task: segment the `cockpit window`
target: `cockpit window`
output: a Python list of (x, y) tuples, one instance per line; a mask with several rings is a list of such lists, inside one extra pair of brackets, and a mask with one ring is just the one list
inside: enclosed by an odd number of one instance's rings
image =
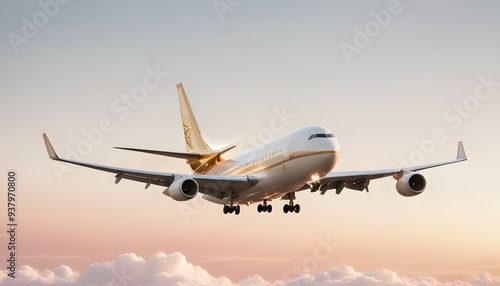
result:
[(316, 138), (331, 138), (335, 136), (331, 133), (326, 134), (324, 133), (318, 133), (320, 134), (315, 134), (309, 135), (311, 136), (307, 139), (310, 140)]

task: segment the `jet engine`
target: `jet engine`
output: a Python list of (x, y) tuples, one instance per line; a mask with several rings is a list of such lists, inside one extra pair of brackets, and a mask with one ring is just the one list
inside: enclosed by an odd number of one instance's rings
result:
[(398, 179), (396, 185), (397, 190), (400, 195), (408, 197), (417, 195), (421, 193), (425, 190), (426, 185), (426, 181), (423, 175), (413, 172), (408, 172)]
[(190, 178), (184, 178), (174, 181), (163, 193), (166, 195), (177, 201), (184, 201), (189, 200), (193, 198), (198, 194), (199, 188), (198, 183), (194, 180)]

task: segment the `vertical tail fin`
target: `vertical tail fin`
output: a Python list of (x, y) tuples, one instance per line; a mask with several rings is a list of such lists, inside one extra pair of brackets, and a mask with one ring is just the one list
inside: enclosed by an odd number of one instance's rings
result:
[(224, 160), (221, 158), (221, 154), (233, 148), (234, 146), (219, 151), (213, 150), (210, 147), (203, 139), (187, 98), (183, 87), (181, 83), (177, 84), (177, 89), (184, 133), (186, 148), (189, 153), (198, 154), (198, 159), (187, 160), (187, 162), (195, 173), (200, 173), (202, 174), (207, 172), (212, 168)]
[(185, 140), (187, 151), (190, 152), (204, 153), (213, 151), (211, 149), (201, 136), (200, 131), (192, 111), (184, 90), (182, 83), (176, 85), (177, 89), (180, 107), (183, 126)]

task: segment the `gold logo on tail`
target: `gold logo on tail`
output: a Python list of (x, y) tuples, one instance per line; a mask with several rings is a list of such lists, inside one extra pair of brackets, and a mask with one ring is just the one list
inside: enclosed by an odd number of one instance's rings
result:
[(190, 136), (191, 132), (191, 127), (189, 125), (185, 124), (183, 124), (183, 129), (185, 138), (188, 138)]

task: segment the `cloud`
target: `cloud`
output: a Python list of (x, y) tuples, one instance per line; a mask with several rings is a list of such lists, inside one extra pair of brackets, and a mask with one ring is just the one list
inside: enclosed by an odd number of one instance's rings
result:
[(8, 270), (0, 272), (0, 285), (79, 285), (75, 283), (78, 277), (78, 273), (72, 270), (70, 267), (62, 265), (52, 270), (39, 271), (25, 264), (16, 270), (15, 278), (8, 277)]
[(27, 265), (22, 266), (16, 270), (16, 279), (7, 276), (8, 270), (0, 271), (0, 285), (39, 285), (62, 286), (102, 285), (111, 286), (122, 286), (143, 285), (147, 286), (164, 285), (219, 285), (224, 286), (228, 285), (247, 286), (287, 286), (310, 285), (314, 286), (333, 285), (364, 285), (368, 286), (389, 285), (405, 286), (410, 285), (428, 286), (435, 285), (458, 285), (469, 286), (500, 285), (500, 277), (484, 272), (470, 277), (467, 281), (442, 282), (432, 277), (422, 276), (411, 278), (399, 275), (395, 272), (387, 269), (378, 269), (373, 271), (359, 272), (352, 267), (345, 265), (312, 275), (305, 273), (295, 278), (286, 281), (282, 280), (271, 282), (264, 280), (260, 275), (254, 275), (235, 283), (225, 276), (215, 277), (199, 266), (194, 265), (188, 262), (183, 254), (176, 252), (168, 254), (159, 251), (146, 260), (132, 253), (123, 254), (118, 256), (111, 262), (95, 263), (90, 265), (84, 273), (80, 274), (69, 267), (63, 265), (51, 270), (39, 271)]

